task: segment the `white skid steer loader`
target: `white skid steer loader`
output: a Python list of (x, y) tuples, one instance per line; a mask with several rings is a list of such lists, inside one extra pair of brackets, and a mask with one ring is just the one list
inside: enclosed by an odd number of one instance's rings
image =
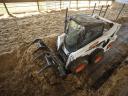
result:
[(65, 22), (64, 34), (63, 32), (57, 39), (57, 54), (54, 54), (54, 53), (51, 49), (46, 46), (42, 40), (38, 39), (34, 41), (38, 47), (38, 49), (34, 52), (36, 53), (40, 50), (42, 51), (38, 52), (42, 54), (38, 57), (45, 58), (45, 59), (47, 63), (46, 64), (39, 72), (41, 72), (50, 67), (51, 66), (55, 66), (61, 76), (66, 76), (71, 73), (79, 73), (87, 68), (89, 64), (94, 64), (98, 63), (103, 59), (104, 55), (105, 52), (111, 48), (112, 44), (116, 39), (117, 37), (117, 33), (121, 26), (120, 24), (114, 22), (96, 15), (90, 16), (92, 15), (78, 14), (71, 16), (67, 16), (68, 8), (66, 11)]

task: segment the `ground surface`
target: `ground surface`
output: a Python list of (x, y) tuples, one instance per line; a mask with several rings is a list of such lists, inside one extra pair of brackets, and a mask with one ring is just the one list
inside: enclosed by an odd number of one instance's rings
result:
[[(127, 63), (128, 65), (127, 59), (124, 61), (128, 54), (128, 32), (127, 34), (128, 23), (126, 18), (118, 21), (124, 24), (118, 34), (119, 36), (118, 40), (115, 43), (112, 49), (108, 52), (105, 60), (106, 64), (109, 63), (115, 63), (117, 64), (122, 62), (123, 64), (121, 68), (116, 72), (115, 72), (109, 80), (96, 92), (88, 91), (84, 88), (85, 89), (80, 89), (78, 84), (77, 83), (76, 78), (71, 76), (65, 80), (61, 80), (61, 78), (54, 78), (54, 80), (58, 83), (50, 85), (44, 78), (39, 78), (40, 80), (36, 77), (31, 76), (31, 70), (32, 66), (31, 59), (31, 49), (27, 50), (29, 42), (33, 41), (34, 39), (39, 38), (43, 39), (46, 43), (54, 49), (55, 49), (55, 42), (56, 38), (55, 37), (63, 32), (64, 18), (64, 12), (59, 12), (55, 13), (50, 13), (27, 17), (23, 18), (3, 19), (0, 20), (0, 74), (0, 90), (1, 96), (33, 96), (42, 96), (40, 95), (47, 96), (90, 96), (90, 95), (94, 96), (98, 95), (100, 96), (102, 95), (107, 96), (111, 95), (113, 96), (117, 96), (117, 94), (120, 96), (127, 96), (128, 92), (127, 83), (128, 78)], [(70, 12), (71, 14), (76, 13), (74, 12)], [(106, 69), (109, 67), (107, 65)], [(111, 53), (111, 56), (108, 54)], [(107, 58), (110, 58), (109, 61)], [(91, 78), (94, 79), (96, 78)]]

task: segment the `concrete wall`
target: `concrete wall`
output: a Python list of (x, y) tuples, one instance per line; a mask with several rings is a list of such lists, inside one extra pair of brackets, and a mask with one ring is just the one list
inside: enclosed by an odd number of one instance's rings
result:
[(123, 3), (124, 3), (128, 4), (128, 0), (116, 0), (116, 2)]
[[(2, 3), (2, 1), (10, 3), (9, 2), (11, 3), (12, 2), (30, 2), (43, 1), (61, 1), (59, 0), (0, 0), (0, 3)], [(89, 0), (92, 1), (115, 1), (113, 0)], [(80, 1), (90, 1), (88, 0), (77, 0)], [(60, 0), (63, 1), (71, 1), (69, 0)], [(76, 0), (70, 0), (73, 1), (78, 1)]]
[[(7, 2), (36, 2), (38, 0), (0, 0), (0, 4), (2, 1)], [(41, 1), (42, 1), (43, 0), (41, 0)]]

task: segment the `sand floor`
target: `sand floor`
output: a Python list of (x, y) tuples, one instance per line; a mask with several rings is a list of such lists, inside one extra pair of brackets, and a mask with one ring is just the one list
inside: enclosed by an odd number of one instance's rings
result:
[[(75, 79), (71, 77), (58, 83), (58, 85), (54, 86), (49, 85), (44, 79), (42, 79), (43, 81), (42, 82), (32, 77), (31, 77), (29, 68), (31, 68), (31, 64), (27, 65), (31, 60), (31, 52), (27, 52), (27, 54), (26, 55), (25, 51), (29, 43), (30, 42), (37, 38), (39, 38), (44, 39), (46, 43), (50, 46), (55, 47), (55, 42), (56, 38), (55, 37), (63, 32), (64, 20), (64, 11), (60, 12), (46, 13), (42, 13), (38, 15), (29, 16), (20, 18), (15, 18), (1, 19), (0, 22), (0, 73), (0, 90), (1, 96), (29, 96), (57, 96), (87, 96), (92, 96), (97, 95), (101, 96), (101, 94), (111, 94), (109, 93), (116, 94), (113, 92), (117, 89), (114, 89), (114, 91), (111, 91), (114, 87), (112, 86), (110, 91), (108, 93), (105, 93), (106, 88), (107, 90), (107, 85), (104, 85), (104, 88), (99, 90), (99, 93), (94, 93), (91, 91), (83, 90), (79, 90), (77, 93), (76, 89), (80, 87), (73, 85), (76, 84)], [(85, 13), (85, 11), (71, 11), (70, 14), (79, 13)], [(120, 23), (127, 20), (128, 19), (121, 19)], [(123, 69), (120, 69), (119, 72), (122, 72)], [(86, 12), (86, 14), (90, 13), (92, 12)], [(125, 37), (127, 40), (127, 33)], [(53, 42), (50, 45), (49, 42)], [(124, 68), (123, 66), (124, 70), (126, 70), (125, 66)], [(124, 71), (125, 74), (128, 71)], [(110, 14), (108, 17), (110, 16), (111, 19), (111, 15)], [(111, 78), (117, 78), (115, 77), (117, 76), (113, 77)], [(60, 78), (56, 80), (61, 80)], [(120, 86), (118, 85), (113, 85), (115, 86)], [(125, 26), (126, 26), (127, 29), (127, 23)], [(69, 91), (68, 87), (69, 88), (71, 89)], [(126, 93), (127, 89), (126, 91), (123, 93)], [(127, 31), (127, 30), (128, 29), (124, 30)], [(121, 91), (120, 94), (122, 94)], [(66, 92), (68, 93), (63, 93)], [(106, 96), (108, 95), (103, 95)]]

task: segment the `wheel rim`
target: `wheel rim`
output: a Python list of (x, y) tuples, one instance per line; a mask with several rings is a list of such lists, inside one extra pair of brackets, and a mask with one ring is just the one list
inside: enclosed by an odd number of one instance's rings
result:
[(102, 60), (102, 56), (96, 56), (95, 63), (97, 63), (101, 61)]
[(85, 70), (86, 65), (84, 64), (80, 64), (76, 67), (75, 72), (77, 73), (81, 72), (84, 68)]

